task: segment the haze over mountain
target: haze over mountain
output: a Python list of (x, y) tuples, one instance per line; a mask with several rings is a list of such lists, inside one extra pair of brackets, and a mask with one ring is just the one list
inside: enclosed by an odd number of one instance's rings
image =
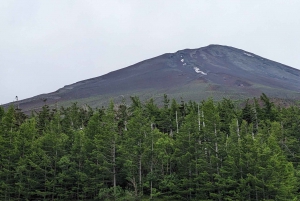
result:
[(117, 102), (132, 96), (137, 95), (144, 100), (151, 98), (161, 99), (165, 93), (171, 98), (197, 101), (211, 97), (218, 99), (225, 97), (236, 99), (243, 99), (248, 97), (259, 96), (262, 92), (272, 97), (291, 99), (300, 99), (300, 70), (275, 62), (259, 56), (247, 51), (227, 46), (215, 45), (211, 45), (197, 49), (187, 49), (178, 51), (174, 53), (168, 53), (137, 63), (133, 65), (104, 75), (65, 86), (52, 93), (44, 94), (16, 102), (23, 111), (39, 108), (46, 103), (50, 105), (56, 104), (61, 105), (66, 105), (76, 101), (80, 104), (87, 104), (94, 107), (104, 105), (112, 98)]

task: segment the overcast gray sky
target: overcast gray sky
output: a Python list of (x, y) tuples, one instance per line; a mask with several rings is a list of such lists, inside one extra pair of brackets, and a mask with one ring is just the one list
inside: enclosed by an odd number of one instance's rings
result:
[(193, 0), (101, 0), (94, 1), (58, 0), (44, 1), (18, 0), (1, 0), (0, 6), (0, 104), (13, 101), (17, 94), (20, 100), (40, 94), (52, 92), (65, 85), (107, 73), (162, 54), (188, 48), (198, 48), (212, 44), (228, 45), (248, 51), (278, 62), (300, 69), (300, 1), (296, 0)]

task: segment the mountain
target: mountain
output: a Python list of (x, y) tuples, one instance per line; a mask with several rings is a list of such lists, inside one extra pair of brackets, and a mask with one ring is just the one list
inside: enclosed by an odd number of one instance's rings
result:
[(167, 53), (157, 57), (146, 60), (125, 68), (104, 75), (65, 86), (52, 93), (44, 94), (16, 102), (23, 111), (40, 108), (45, 102), (49, 105), (67, 105), (73, 102), (90, 105), (94, 107), (104, 105), (112, 98), (116, 102), (131, 96), (138, 95), (143, 101), (151, 98), (160, 100), (165, 93), (171, 98), (198, 101), (210, 97), (217, 99), (224, 97), (236, 99), (243, 99), (248, 97), (259, 96), (262, 92), (271, 97), (290, 99), (300, 99), (300, 71), (296, 69), (267, 59), (244, 50), (239, 49), (227, 46), (215, 45), (210, 45), (197, 49), (187, 49), (178, 51), (175, 53)]

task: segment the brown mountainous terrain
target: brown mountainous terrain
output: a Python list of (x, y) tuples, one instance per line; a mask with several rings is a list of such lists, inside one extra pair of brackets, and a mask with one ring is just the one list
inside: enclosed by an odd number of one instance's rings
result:
[(244, 99), (248, 97), (259, 96), (262, 92), (271, 97), (296, 100), (300, 100), (300, 70), (275, 62), (249, 52), (231, 47), (218, 45), (210, 45), (197, 49), (187, 49), (178, 51), (175, 53), (169, 53), (137, 63), (133, 65), (104, 75), (65, 86), (52, 93), (44, 94), (16, 102), (23, 111), (37, 109), (44, 105), (45, 100), (48, 105), (67, 105), (74, 101), (80, 104), (87, 104), (93, 107), (105, 105), (113, 98), (115, 102), (137, 95), (143, 100), (151, 98), (155, 100), (160, 100), (165, 93), (171, 98), (197, 101), (211, 97), (218, 99), (225, 97), (235, 99)]

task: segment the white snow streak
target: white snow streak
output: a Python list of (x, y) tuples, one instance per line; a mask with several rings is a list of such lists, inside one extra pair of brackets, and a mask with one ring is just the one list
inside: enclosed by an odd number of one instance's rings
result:
[(196, 73), (200, 73), (204, 75), (206, 75), (208, 74), (202, 71), (197, 67), (194, 67), (194, 69)]
[(244, 52), (244, 54), (250, 57), (254, 57), (254, 56), (248, 53)]

